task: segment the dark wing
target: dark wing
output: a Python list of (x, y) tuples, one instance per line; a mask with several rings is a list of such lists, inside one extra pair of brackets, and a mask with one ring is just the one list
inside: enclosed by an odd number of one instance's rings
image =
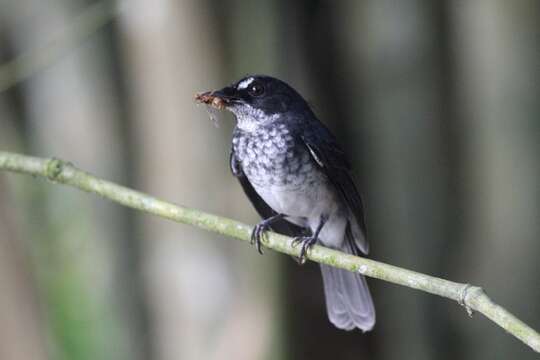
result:
[[(277, 214), (258, 194), (245, 175), (240, 163), (237, 159), (233, 150), (231, 148), (230, 161), (230, 166), (232, 174), (238, 179), (246, 195), (260, 216), (264, 219), (271, 217)], [(273, 231), (284, 235), (293, 237), (305, 235), (306, 229), (300, 227), (285, 220), (279, 220), (272, 224), (271, 228)]]
[(344, 153), (328, 130), (322, 126), (313, 131), (307, 132), (300, 136), (314, 161), (335, 187), (348, 207), (350, 212), (349, 221), (349, 226), (347, 230), (347, 237), (352, 240), (363, 253), (367, 254), (369, 247), (366, 238), (367, 232), (362, 199), (353, 181), (351, 174), (351, 167)]

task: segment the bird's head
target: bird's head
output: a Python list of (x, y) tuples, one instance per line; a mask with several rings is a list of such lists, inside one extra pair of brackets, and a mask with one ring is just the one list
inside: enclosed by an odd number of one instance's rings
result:
[(231, 85), (219, 90), (211, 91), (199, 94), (195, 97), (197, 101), (207, 104), (221, 110), (224, 109), (230, 111), (236, 116), (239, 128), (245, 131), (252, 131), (265, 124), (282, 119), (289, 114), (300, 111), (302, 112), (308, 109), (306, 102), (294, 89), (284, 82), (280, 80), (269, 76), (261, 75), (252, 75), (244, 78)]

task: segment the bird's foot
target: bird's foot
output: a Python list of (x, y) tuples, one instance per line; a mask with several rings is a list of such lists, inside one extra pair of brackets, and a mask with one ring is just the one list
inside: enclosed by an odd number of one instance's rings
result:
[(271, 224), (278, 220), (284, 216), (281, 214), (276, 215), (262, 221), (255, 226), (251, 234), (251, 238), (250, 243), (256, 246), (257, 251), (262, 255), (263, 254), (262, 247), (262, 236), (264, 236), (264, 233), (270, 229)]
[(298, 258), (298, 262), (301, 266), (302, 265), (306, 262), (306, 256), (309, 249), (316, 243), (318, 239), (316, 235), (311, 235), (313, 236), (303, 236), (295, 237), (292, 242), (292, 246), (295, 247), (299, 245), (301, 245), (300, 257)]
[(262, 239), (261, 241), (261, 239), (265, 231), (267, 231), (269, 227), (270, 226), (264, 222), (266, 221), (262, 221), (262, 222), (256, 225), (252, 232), (250, 241), (251, 245), (256, 245), (257, 250), (262, 256), (263, 252), (261, 246)]

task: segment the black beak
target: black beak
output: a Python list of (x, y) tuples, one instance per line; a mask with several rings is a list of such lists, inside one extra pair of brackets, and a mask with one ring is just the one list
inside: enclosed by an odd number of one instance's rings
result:
[(233, 87), (225, 87), (225, 88), (218, 90), (201, 93), (196, 95), (195, 99), (197, 102), (204, 103), (219, 109), (223, 109), (230, 105), (240, 101), (240, 99), (237, 95), (237, 90)]
[(236, 89), (232, 87), (225, 87), (222, 89), (211, 92), (210, 93), (211, 96), (216, 97), (220, 99), (226, 104), (228, 105), (235, 102), (239, 100)]

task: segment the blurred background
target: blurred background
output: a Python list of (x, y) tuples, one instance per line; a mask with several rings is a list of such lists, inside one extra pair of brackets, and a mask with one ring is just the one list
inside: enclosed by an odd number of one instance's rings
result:
[[(540, 2), (534, 0), (376, 1), (305, 1), (133, 0), (121, 2), (78, 0), (0, 0), (0, 149), (68, 160), (92, 173), (177, 203), (255, 224), (258, 218), (227, 168), (233, 119), (229, 114), (219, 115), (220, 127), (215, 129), (205, 109), (193, 103), (195, 92), (221, 87), (251, 73), (266, 73), (286, 80), (304, 95), (350, 155), (365, 200), (372, 259), (457, 281), (483, 286), (490, 296), (536, 329), (540, 329), (540, 98)], [(138, 213), (91, 195), (22, 176), (1, 173), (0, 178), (0, 360), (8, 359), (161, 359), (534, 359), (533, 352), (479, 314), (470, 320), (462, 308), (449, 300), (370, 279), (379, 322), (371, 333), (338, 331), (327, 321), (319, 269), (314, 263), (300, 267), (288, 257), (267, 251), (263, 257), (245, 243)]]

